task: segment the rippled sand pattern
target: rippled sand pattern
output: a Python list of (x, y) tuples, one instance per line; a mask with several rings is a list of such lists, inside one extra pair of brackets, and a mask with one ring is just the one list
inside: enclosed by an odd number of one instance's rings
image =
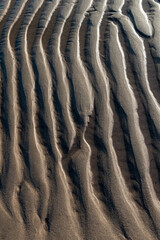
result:
[(160, 0), (23, 0), (0, 0), (0, 7), (0, 240), (160, 240), (160, 59)]

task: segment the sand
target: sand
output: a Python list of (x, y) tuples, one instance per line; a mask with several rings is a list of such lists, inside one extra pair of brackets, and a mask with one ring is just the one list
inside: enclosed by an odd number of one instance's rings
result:
[(0, 0), (0, 7), (0, 240), (133, 240), (160, 240), (160, 93), (160, 2), (155, 0), (9, 0)]

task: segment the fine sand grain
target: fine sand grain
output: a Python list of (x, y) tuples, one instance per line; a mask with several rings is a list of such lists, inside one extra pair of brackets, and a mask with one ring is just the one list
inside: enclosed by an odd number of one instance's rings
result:
[(160, 102), (160, 2), (156, 0), (0, 0), (0, 7), (0, 240), (160, 240)]

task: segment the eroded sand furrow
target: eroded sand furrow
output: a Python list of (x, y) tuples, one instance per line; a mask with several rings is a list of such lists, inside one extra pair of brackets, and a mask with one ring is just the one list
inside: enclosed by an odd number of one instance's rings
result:
[[(106, 177), (104, 177), (105, 181), (106, 188), (110, 191), (107, 193), (112, 195), (111, 197), (117, 210), (117, 214), (121, 215), (120, 219), (121, 223), (126, 231), (127, 236), (132, 238), (133, 236), (137, 239), (142, 239), (144, 238), (142, 227), (142, 221), (141, 223), (141, 228), (138, 227), (140, 223), (137, 222), (137, 220), (140, 216), (136, 208), (127, 191), (128, 191), (119, 168), (116, 155), (113, 146), (112, 140), (111, 140), (113, 124), (113, 117), (112, 111), (110, 105), (110, 95), (109, 91), (108, 79), (102, 66), (98, 52), (99, 52), (99, 42), (94, 40), (99, 36), (99, 32), (97, 26), (99, 24), (99, 7), (96, 12), (91, 15), (90, 22), (90, 27), (88, 27), (88, 42), (87, 40), (88, 48), (88, 57), (89, 55), (88, 63), (91, 70), (91, 74), (94, 87), (97, 91), (97, 95), (95, 98), (95, 107), (97, 122), (96, 133), (103, 148), (109, 155), (108, 162), (105, 167)], [(127, 228), (126, 229), (125, 217), (128, 212), (129, 214), (127, 220), (128, 224), (130, 220), (130, 223)], [(137, 223), (137, 235), (135, 234), (135, 230), (129, 226), (133, 226), (133, 224), (136, 225)], [(113, 193), (114, 189), (118, 192), (118, 199), (114, 198), (115, 193)], [(115, 188), (111, 189), (108, 185), (109, 181), (111, 185), (115, 184)], [(110, 179), (107, 179), (107, 173), (110, 169)], [(105, 166), (105, 159), (103, 156), (103, 160), (102, 166)], [(110, 40), (113, 42), (113, 39)], [(121, 208), (123, 209), (121, 212)], [(120, 188), (119, 183), (121, 186)]]
[[(91, 7), (92, 1), (87, 2), (89, 3), (83, 1), (79, 1), (76, 8), (75, 13), (73, 17), (69, 36), (66, 52), (66, 56), (68, 61), (67, 63), (69, 71), (68, 72), (70, 83), (71, 94), (73, 99), (72, 105), (74, 106), (75, 115), (77, 115), (77, 119), (80, 124), (87, 125), (89, 115), (91, 115), (93, 107), (93, 97), (92, 90), (90, 84), (88, 80), (88, 77), (80, 57), (79, 36), (79, 34), (80, 28), (85, 16), (86, 11)], [(77, 80), (81, 78), (81, 81)]]
[[(4, 71), (1, 70), (6, 68), (3, 68), (3, 63), (1, 63), (0, 68), (1, 73), (0, 76), (0, 112), (0, 116), (1, 122), (0, 120), (1, 130), (0, 140), (1, 144), (1, 149), (0, 166), (0, 174), (2, 178), (3, 173), (5, 170), (3, 166), (4, 165), (3, 156), (3, 147), (4, 149), (6, 144), (4, 144), (5, 140), (5, 136), (3, 136), (3, 132), (7, 132), (3, 130), (7, 128), (7, 120), (5, 125), (6, 114), (7, 115), (5, 112), (5, 103), (4, 99), (6, 99), (7, 101), (6, 94), (6, 83), (4, 80), (5, 76)], [(0, 32), (2, 32), (3, 28), (3, 24), (4, 26), (6, 22), (11, 10), (12, 10), (12, 6), (14, 6), (14, 0), (11, 5), (11, 1), (6, 1), (4, 0), (0, 2), (0, 22), (2, 26), (1, 27)], [(3, 55), (2, 51), (1, 50), (1, 60)], [(0, 181), (2, 185), (2, 179)]]
[[(49, 207), (50, 211), (48, 217), (49, 221), (48, 227), (50, 231), (49, 238), (54, 236), (57, 239), (63, 239), (63, 233), (58, 227), (59, 225), (66, 230), (66, 239), (70, 239), (72, 236), (75, 239), (79, 239), (78, 235), (78, 223), (75, 225), (76, 222), (70, 202), (69, 190), (67, 184), (65, 174), (62, 167), (61, 160), (62, 157), (57, 144), (56, 123), (55, 113), (53, 102), (53, 84), (52, 77), (47, 59), (46, 54), (43, 48), (42, 41), (43, 35), (48, 24), (50, 20), (49, 16), (51, 17), (54, 13), (59, 3), (57, 0), (56, 4), (48, 3), (45, 8), (40, 19), (39, 24), (41, 28), (38, 32), (36, 40), (32, 50), (35, 58), (34, 65), (36, 69), (36, 74), (39, 76), (38, 79), (42, 92), (44, 102), (43, 117), (48, 128), (48, 136), (50, 140), (51, 148), (50, 152), (48, 146), (49, 161), (53, 161), (52, 162), (53, 167), (54, 165), (55, 173), (50, 177), (52, 181), (51, 192), (50, 205)], [(47, 86), (48, 91), (45, 90)], [(58, 207), (60, 204), (61, 208)], [(62, 217), (62, 212), (63, 214), (63, 220)], [(54, 198), (51, 196), (54, 195)], [(74, 231), (75, 228), (77, 231)]]
[(129, 44), (126, 46), (131, 49), (132, 52), (129, 55), (131, 59), (131, 63), (132, 63), (134, 67), (134, 71), (141, 87), (146, 101), (148, 106), (148, 110), (157, 130), (158, 134), (160, 133), (159, 118), (160, 120), (160, 109), (159, 105), (150, 88), (149, 82), (148, 79), (147, 69), (146, 56), (143, 42), (142, 40), (136, 33), (128, 18), (118, 13), (115, 13), (116, 18), (120, 23), (124, 32)]
[[(20, 67), (20, 71), (24, 74), (21, 74), (21, 79), (24, 92), (26, 99), (26, 105), (27, 109), (25, 109), (26, 113), (27, 113), (26, 118), (26, 125), (27, 129), (25, 138), (27, 139), (27, 146), (25, 146), (29, 158), (25, 160), (29, 162), (29, 173), (33, 184), (37, 189), (38, 194), (39, 198), (35, 208), (29, 219), (27, 219), (29, 228), (31, 229), (31, 236), (36, 238), (39, 237), (40, 239), (40, 231), (36, 232), (35, 226), (31, 226), (33, 221), (37, 222), (38, 225), (42, 227), (40, 221), (44, 221), (46, 217), (47, 213), (47, 209), (49, 194), (48, 184), (47, 182), (45, 157), (38, 138), (36, 129), (37, 127), (37, 101), (35, 91), (35, 81), (33, 72), (28, 51), (27, 39), (28, 29), (30, 25), (34, 19), (38, 10), (44, 2), (42, 1), (31, 1), (31, 2), (28, 8), (22, 24), (20, 30), (18, 37), (18, 44), (20, 52), (18, 60)], [(24, 200), (25, 208), (25, 212), (30, 211), (27, 208), (27, 204)], [(21, 190), (21, 196), (25, 195), (23, 187)], [(34, 194), (32, 200), (34, 202)], [(42, 230), (42, 235), (44, 234)]]
[[(110, 35), (109, 46), (111, 46), (110, 43), (114, 44), (114, 48), (109, 48), (109, 56), (111, 64), (111, 70), (114, 77), (117, 83), (116, 95), (119, 101), (127, 116), (127, 119), (131, 141), (131, 142), (136, 160), (137, 167), (141, 178), (141, 183), (144, 201), (156, 226), (159, 235), (159, 226), (158, 222), (159, 214), (156, 214), (159, 208), (159, 202), (156, 196), (153, 186), (149, 171), (149, 158), (147, 149), (145, 144), (144, 139), (139, 126), (139, 122), (137, 112), (137, 104), (125, 72), (125, 64), (123, 52), (118, 39), (118, 31), (115, 25), (114, 26), (112, 22), (110, 25)], [(121, 68), (114, 60), (115, 54), (116, 56), (122, 64)]]
[(7, 84), (6, 85), (6, 89), (8, 97), (8, 101), (6, 104), (6, 108), (8, 111), (9, 137), (10, 135), (7, 148), (9, 149), (8, 154), (8, 171), (6, 175), (4, 190), (4, 197), (5, 203), (12, 214), (16, 214), (19, 219), (21, 218), (19, 214), (19, 210), (17, 200), (17, 193), (19, 190), (19, 186), (22, 180), (22, 173), (23, 175), (22, 164), (20, 158), (18, 142), (18, 114), (19, 116), (18, 109), (17, 89), (16, 76), (16, 70), (17, 68), (16, 61), (13, 50), (12, 50), (10, 42), (10, 34), (13, 27), (20, 16), (23, 8), (25, 4), (25, 1), (21, 3), (16, 2), (16, 3), (4, 27), (4, 31), (2, 33), (1, 46), (1, 50), (4, 57), (3, 64), (6, 66), (5, 71)]
[(11, 3), (11, 0), (2, 0), (0, 4), (0, 21), (2, 21), (2, 20), (7, 13)]
[[(16, 2), (12, 11), (5, 25), (2, 33), (1, 46), (1, 52), (4, 57), (3, 59), (3, 63), (6, 67), (5, 70), (6, 92), (9, 97), (7, 102), (5, 106), (8, 111), (9, 133), (10, 137), (8, 142), (6, 142), (7, 146), (8, 154), (7, 152), (8, 158), (8, 170), (6, 173), (5, 179), (3, 179), (3, 199), (4, 203), (0, 206), (4, 207), (4, 212), (0, 214), (4, 223), (6, 222), (5, 215), (6, 207), (9, 212), (14, 218), (14, 222), (11, 222), (9, 218), (8, 220), (11, 227), (9, 231), (6, 235), (7, 240), (9, 235), (14, 235), (14, 227), (20, 232), (17, 235), (17, 239), (24, 238), (23, 220), (21, 216), (19, 200), (18, 195), (20, 189), (19, 187), (21, 183), (23, 176), (23, 169), (20, 154), (18, 141), (18, 130), (19, 114), (17, 92), (17, 87), (16, 76), (17, 68), (15, 56), (11, 46), (11, 41), (10, 43), (12, 29), (21, 15), (23, 9), (26, 1), (22, 2)], [(1, 150), (4, 152), (4, 149)]]
[(60, 47), (61, 41), (64, 41), (61, 38), (64, 26), (67, 19), (70, 15), (72, 11), (74, 6), (73, 1), (62, 1), (61, 3), (62, 7), (58, 8), (61, 10), (59, 10), (57, 18), (55, 27), (49, 43), (49, 51), (51, 55), (49, 53), (50, 65), (50, 66), (54, 83), (54, 88), (56, 89), (55, 94), (57, 105), (58, 110), (60, 113), (60, 118), (62, 122), (62, 138), (64, 143), (64, 148), (66, 147), (67, 150), (70, 150), (73, 144), (76, 133), (74, 128), (73, 121), (71, 116), (70, 101), (70, 95), (69, 88), (67, 80), (66, 72), (66, 68), (63, 61), (61, 54)]
[[(75, 168), (80, 179), (80, 188), (83, 193), (82, 198), (83, 203), (86, 210), (87, 219), (86, 226), (87, 226), (86, 231), (86, 239), (95, 239), (95, 233), (99, 229), (100, 232), (99, 237), (102, 239), (116, 239), (115, 235), (113, 230), (114, 228), (108, 219), (104, 216), (100, 206), (101, 206), (94, 192), (94, 189), (92, 185), (92, 177), (94, 177), (91, 172), (90, 162), (91, 160), (91, 150), (89, 146), (86, 141), (84, 147), (82, 141), (82, 149), (74, 155), (72, 160)], [(96, 85), (95, 81), (93, 84), (96, 90), (101, 94), (99, 90), (99, 85), (102, 85), (105, 78), (104, 73), (102, 69), (99, 54), (99, 29), (101, 20), (105, 10), (107, 1), (100, 1), (102, 2), (94, 1), (94, 7), (95, 11), (87, 11), (90, 12), (91, 16), (88, 21), (88, 29), (92, 28), (94, 30), (90, 32), (90, 36), (86, 48), (88, 51), (86, 52), (87, 56), (90, 56), (89, 63), (92, 62), (90, 66), (91, 68), (91, 72), (95, 71), (98, 77), (98, 81), (101, 82)], [(83, 159), (82, 154), (87, 155), (87, 147), (88, 149), (88, 163), (85, 158), (80, 165), (80, 159)], [(104, 115), (101, 115), (104, 121), (106, 120)], [(104, 146), (103, 140), (101, 135), (102, 142), (100, 143)], [(84, 169), (89, 169), (88, 174)], [(97, 96), (95, 96), (95, 102), (97, 102)], [(87, 182), (89, 186), (85, 186), (85, 182)], [(102, 134), (106, 135), (106, 131)], [(98, 123), (101, 129), (102, 126)], [(86, 163), (89, 166), (85, 166)], [(98, 106), (96, 104), (95, 108)], [(105, 129), (103, 127), (102, 131)], [(94, 225), (94, 230), (92, 229)], [(105, 87), (105, 84), (102, 86)], [(104, 100), (102, 95), (101, 99), (102, 98)], [(103, 108), (101, 105), (101, 109)], [(97, 110), (96, 113), (97, 115)], [(94, 213), (93, 211), (94, 208)]]
[[(11, 1), (7, 1), (3, 0), (5, 1), (1, 1), (0, 5), (1, 7), (0, 12), (1, 10), (1, 21), (2, 21), (9, 8)], [(3, 110), (2, 104), (3, 98), (3, 92), (2, 87), (3, 89), (2, 75), (3, 75), (1, 72), (0, 77), (0, 89), (1, 87), (0, 94), (0, 104), (1, 108), (0, 109), (0, 114), (2, 120)], [(3, 152), (2, 154), (3, 148), (3, 138), (1, 133), (0, 140), (0, 153), (1, 151), (0, 160), (0, 175), (2, 175), (3, 163)], [(1, 132), (3, 132), (3, 125), (1, 121), (0, 123), (1, 127), (0, 128), (1, 128)], [(0, 68), (1, 70), (2, 72), (2, 67)], [(0, 181), (2, 181), (1, 179)], [(2, 182), (1, 183), (2, 185)]]
[[(115, 239), (114, 234), (113, 234), (108, 222), (103, 215), (100, 209), (98, 200), (95, 195), (91, 184), (92, 180), (92, 176), (90, 166), (91, 151), (90, 147), (86, 141), (84, 135), (86, 130), (86, 126), (88, 121), (88, 117), (91, 113), (93, 101), (92, 93), (86, 92), (85, 98), (80, 96), (79, 100), (77, 94), (83, 94), (83, 91), (87, 90), (89, 86), (89, 80), (87, 74), (83, 65), (81, 61), (80, 54), (79, 43), (79, 30), (82, 24), (84, 16), (79, 16), (79, 12), (84, 12), (89, 9), (90, 6), (85, 5), (82, 1), (77, 3), (77, 8), (73, 17), (69, 39), (67, 49), (67, 56), (69, 59), (69, 67), (71, 68), (70, 79), (72, 82), (72, 86), (74, 90), (76, 105), (77, 110), (78, 118), (80, 118), (79, 123), (82, 124), (81, 130), (83, 134), (79, 136), (80, 145), (80, 149), (71, 157), (71, 164), (72, 168), (77, 176), (79, 180), (79, 189), (81, 193), (81, 199), (83, 207), (85, 210), (85, 223), (84, 229), (85, 239), (96, 239), (95, 233), (99, 228), (100, 234), (100, 238), (103, 239), (107, 238), (110, 239)], [(85, 80), (87, 85), (87, 89), (84, 89), (83, 79)], [(105, 7), (105, 2), (101, 4)], [(74, 52), (70, 50), (74, 48)]]
[[(160, 5), (158, 1), (150, 0), (86, 0), (0, 0), (0, 161), (0, 239), (23, 239), (28, 240), (32, 239), (89, 240), (99, 239), (106, 240), (144, 240), (160, 240), (160, 211), (158, 183), (159, 179), (159, 162), (160, 110), (158, 92), (158, 81), (160, 81), (159, 31)], [(143, 118), (145, 122), (143, 127)]]
[(160, 15), (160, 4), (152, 0), (148, 0), (148, 1), (150, 8), (150, 17), (153, 29), (153, 35), (149, 42), (150, 48), (151, 53), (155, 64), (156, 70), (157, 80), (158, 78), (159, 84), (160, 82), (160, 31), (159, 27)]
[(129, 3), (129, 11), (134, 23), (137, 30), (145, 36), (147, 37), (151, 37), (153, 32), (151, 23), (148, 18), (147, 15), (143, 9), (142, 4), (142, 0), (131, 0)]

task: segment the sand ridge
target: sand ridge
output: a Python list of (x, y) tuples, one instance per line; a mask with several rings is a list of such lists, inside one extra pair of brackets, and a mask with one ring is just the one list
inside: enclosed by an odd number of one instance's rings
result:
[(1, 0), (0, 5), (0, 139), (0, 239), (9, 240), (52, 239), (61, 240), (94, 240), (98, 239), (103, 240), (156, 240), (160, 239), (160, 195), (159, 184), (160, 120), (159, 91), (160, 69), (160, 33), (159, 29), (160, 13), (160, 2), (151, 0), (20, 0)]

